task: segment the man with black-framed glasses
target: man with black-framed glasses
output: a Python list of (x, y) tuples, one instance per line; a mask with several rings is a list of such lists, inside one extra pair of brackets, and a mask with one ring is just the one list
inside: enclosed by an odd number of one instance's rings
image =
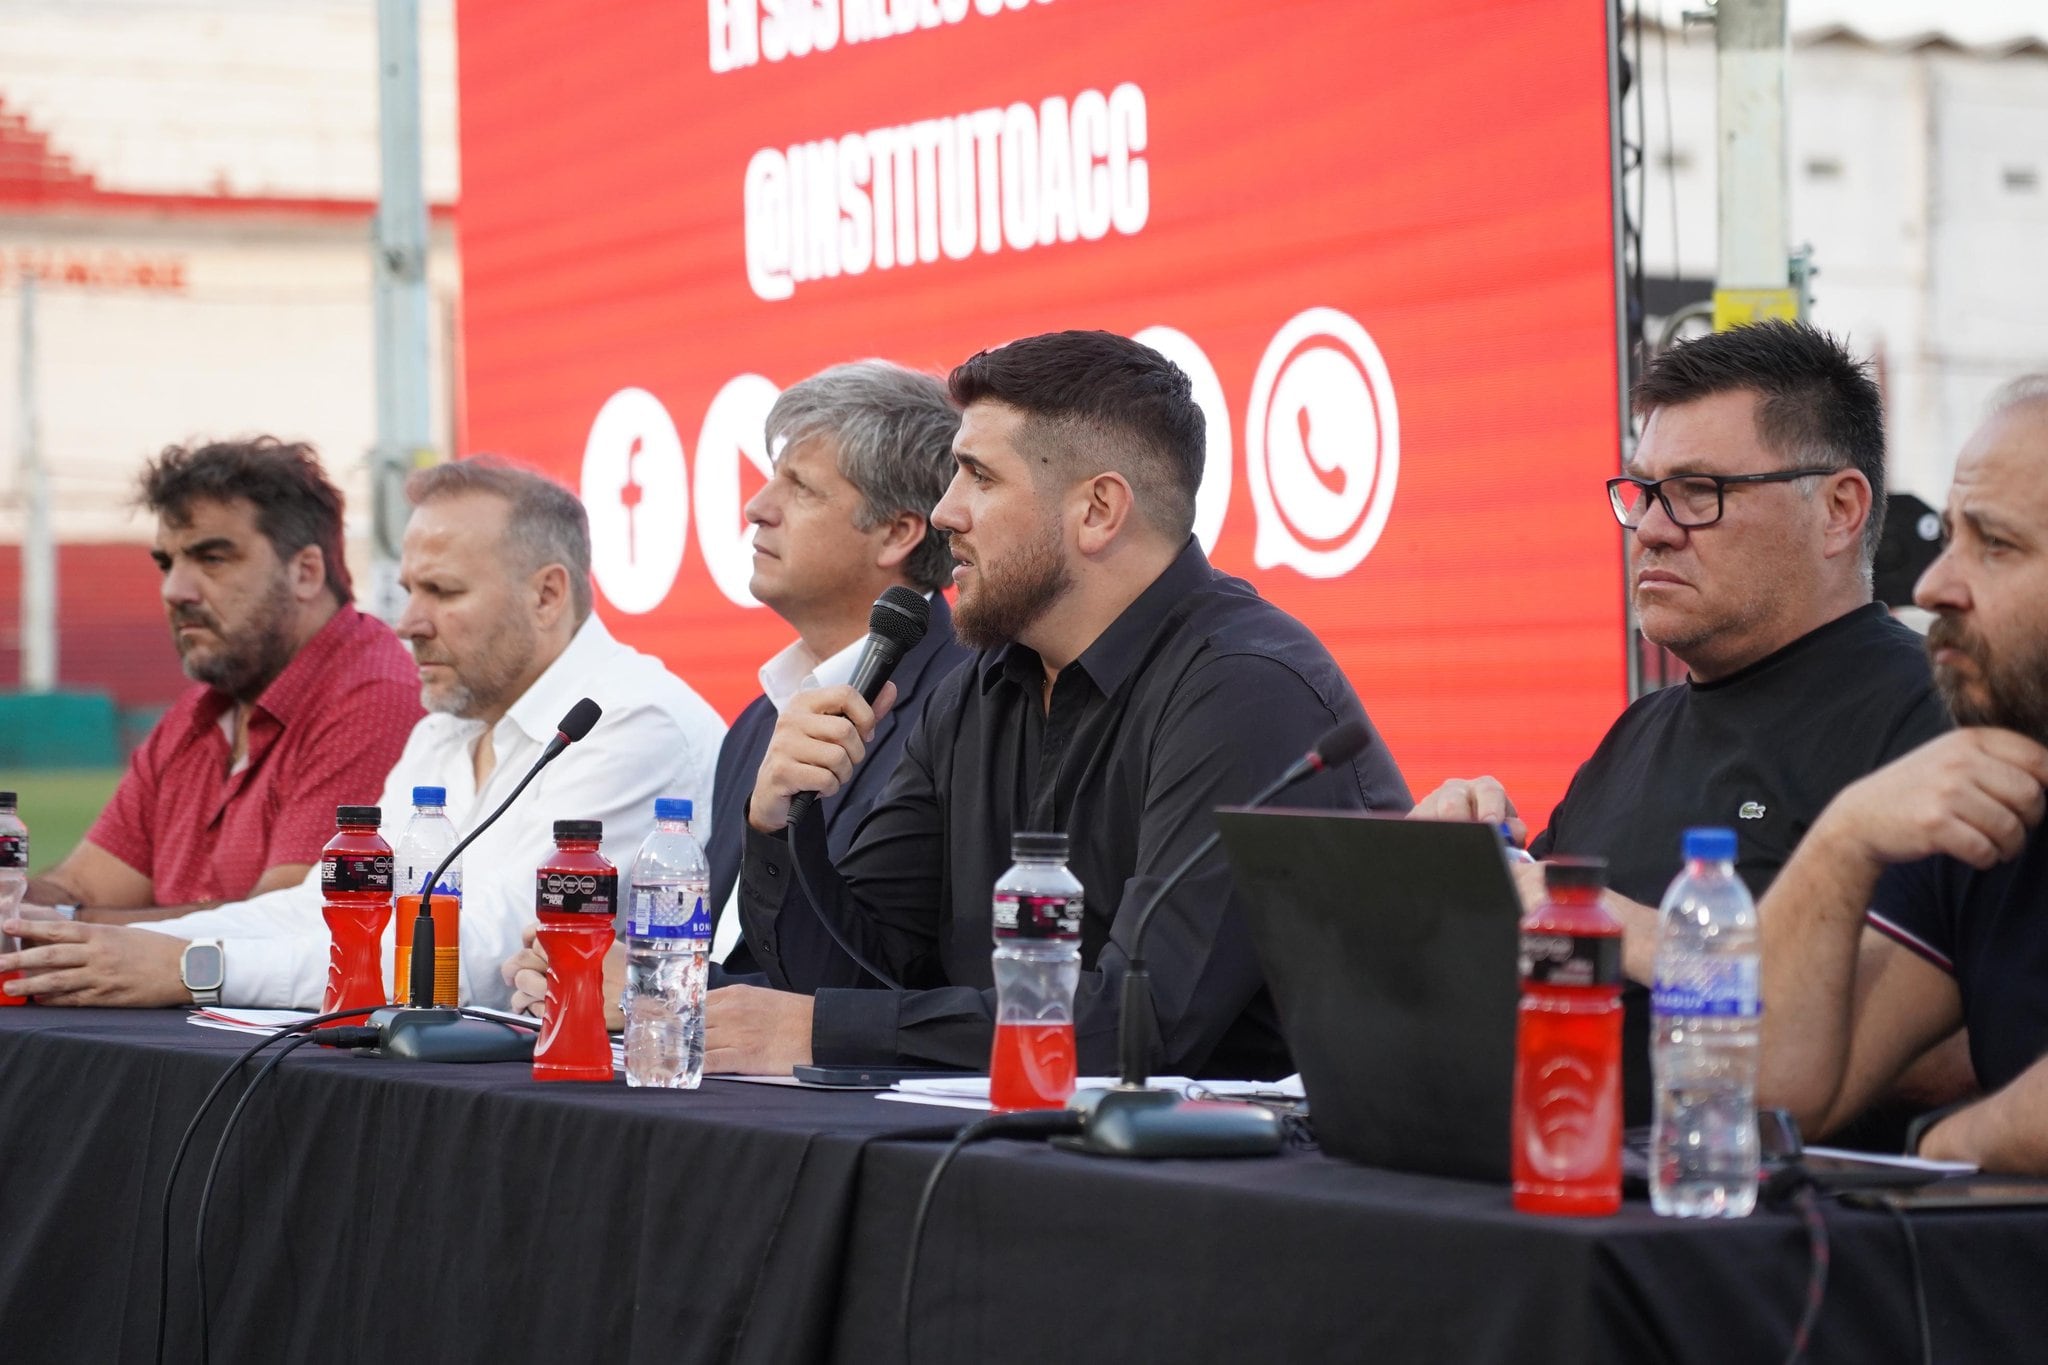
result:
[[(1624, 475), (1606, 484), (1611, 509), (1627, 534), (1627, 582), (1641, 634), (1685, 663), (1689, 679), (1641, 698), (1625, 711), (1579, 771), (1531, 852), (1604, 855), (1625, 929), (1625, 965), (1634, 983), (1650, 979), (1658, 902), (1680, 863), (1681, 831), (1696, 824), (1735, 828), (1740, 874), (1760, 898), (1814, 819), (1839, 789), (1940, 733), (1948, 726), (1919, 638), (1872, 600), (1871, 567), (1882, 522), (1885, 480), (1882, 400), (1866, 369), (1830, 337), (1804, 324), (1764, 323), (1698, 339), (1666, 351), (1649, 366), (1632, 395), (1643, 433)], [(1416, 806), (1417, 816), (1497, 821), (1517, 818), (1498, 781), (1451, 780)], [(1630, 1123), (1648, 1122), (1649, 1083), (1647, 993), (1635, 986), (1625, 994), (1625, 1105)], [(1967, 1072), (1931, 1080), (1925, 1094), (1943, 1098), (1968, 1081)]]

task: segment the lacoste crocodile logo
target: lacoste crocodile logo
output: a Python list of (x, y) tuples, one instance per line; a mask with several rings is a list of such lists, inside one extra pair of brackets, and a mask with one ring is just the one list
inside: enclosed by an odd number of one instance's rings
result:
[(1741, 820), (1758, 820), (1763, 818), (1767, 812), (1764, 804), (1754, 801), (1747, 801), (1740, 806), (1738, 814)]

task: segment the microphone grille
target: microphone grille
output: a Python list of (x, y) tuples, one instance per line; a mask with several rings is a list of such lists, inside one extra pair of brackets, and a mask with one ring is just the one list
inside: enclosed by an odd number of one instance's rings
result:
[(1367, 746), (1370, 736), (1366, 723), (1362, 719), (1354, 718), (1343, 722), (1323, 736), (1316, 746), (1317, 757), (1325, 768), (1350, 762)]
[(929, 620), (929, 603), (924, 596), (905, 586), (897, 585), (889, 588), (877, 599), (871, 611), (869, 623), (870, 632), (891, 641), (906, 650), (916, 645), (926, 633)]
[(574, 704), (558, 725), (559, 732), (572, 743), (583, 739), (602, 715), (601, 707), (591, 699), (586, 697)]

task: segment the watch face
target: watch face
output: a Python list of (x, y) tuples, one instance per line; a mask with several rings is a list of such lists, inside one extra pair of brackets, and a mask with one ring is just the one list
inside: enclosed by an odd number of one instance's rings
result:
[(185, 950), (182, 960), (182, 975), (185, 986), (191, 991), (211, 991), (220, 989), (224, 975), (224, 956), (219, 945), (211, 943), (193, 943)]

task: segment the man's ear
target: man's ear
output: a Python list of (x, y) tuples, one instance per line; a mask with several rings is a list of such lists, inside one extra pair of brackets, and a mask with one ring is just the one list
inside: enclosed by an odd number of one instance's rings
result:
[(1092, 556), (1100, 553), (1122, 535), (1135, 515), (1135, 498), (1129, 483), (1121, 473), (1106, 471), (1076, 485), (1071, 505), (1078, 505), (1079, 515), (1077, 547), (1084, 555)]
[(926, 519), (909, 512), (900, 512), (883, 528), (884, 534), (876, 552), (876, 564), (879, 568), (895, 570), (923, 543), (928, 527)]
[(551, 629), (570, 611), (572, 599), (567, 568), (559, 563), (551, 563), (536, 571), (529, 579), (529, 589), (537, 622), (545, 629)]
[(1852, 468), (1830, 474), (1823, 487), (1822, 496), (1825, 500), (1824, 553), (1830, 557), (1843, 553), (1860, 554), (1863, 534), (1869, 517), (1873, 514), (1873, 496), (1871, 486), (1861, 472)]
[(327, 578), (324, 551), (316, 544), (309, 544), (293, 554), (286, 564), (287, 579), (294, 599), (300, 602), (310, 601), (326, 589)]

